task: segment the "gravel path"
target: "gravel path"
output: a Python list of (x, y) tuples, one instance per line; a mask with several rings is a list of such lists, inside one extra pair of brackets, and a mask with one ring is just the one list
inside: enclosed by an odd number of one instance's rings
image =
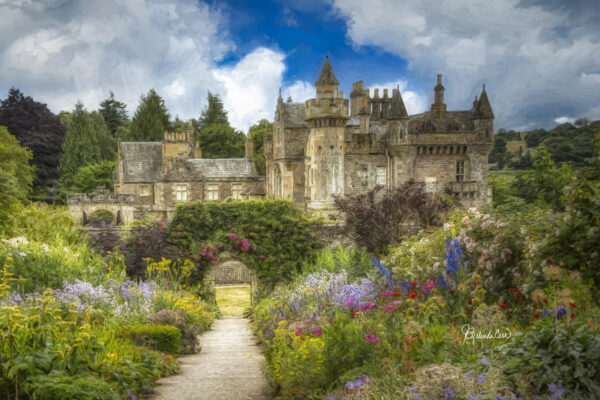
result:
[(159, 380), (153, 395), (147, 397), (152, 400), (267, 400), (272, 398), (268, 394), (268, 386), (262, 371), (264, 363), (264, 357), (260, 349), (255, 343), (250, 328), (248, 320), (240, 317), (225, 317), (214, 322), (212, 329), (200, 335), (201, 352), (194, 355), (180, 357), (181, 370), (180, 374), (165, 378)]

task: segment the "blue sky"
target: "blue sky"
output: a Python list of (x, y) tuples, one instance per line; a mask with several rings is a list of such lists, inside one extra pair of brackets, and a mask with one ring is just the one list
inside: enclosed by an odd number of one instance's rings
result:
[(162, 95), (173, 117), (196, 118), (206, 103), (207, 90), (220, 94), (234, 126), (244, 130), (261, 118), (273, 119), (278, 88), (298, 102), (314, 96), (314, 83), (327, 54), (347, 97), (354, 81), (363, 79), (367, 88), (399, 86), (410, 114), (425, 111), (431, 104), (436, 73), (443, 73), (448, 109), (468, 109), (484, 82), (496, 116), (495, 128), (527, 129), (551, 126), (583, 116), (600, 120), (600, 3), (596, 0), (497, 0), (493, 2), (474, 0), (303, 0), (235, 1), (159, 0), (0, 0), (0, 99), (14, 86), (49, 106), (54, 112), (72, 109), (76, 101), (82, 101), (88, 109), (95, 109), (111, 90), (133, 113), (141, 95), (153, 87)]

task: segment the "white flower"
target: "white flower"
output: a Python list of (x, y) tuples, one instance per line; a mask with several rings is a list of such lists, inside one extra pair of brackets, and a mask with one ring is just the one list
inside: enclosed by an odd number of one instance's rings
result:
[(475, 214), (477, 211), (478, 210), (474, 207), (472, 207), (468, 209), (468, 212), (472, 214)]
[(450, 229), (450, 224), (448, 223), (444, 223), (443, 227), (444, 231), (449, 231)]
[(466, 215), (464, 218), (463, 216), (462, 223), (464, 224), (468, 223), (469, 219), (468, 215), (467, 217)]

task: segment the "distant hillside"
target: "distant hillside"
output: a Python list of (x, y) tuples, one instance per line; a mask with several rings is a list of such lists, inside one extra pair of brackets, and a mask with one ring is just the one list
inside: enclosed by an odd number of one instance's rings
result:
[(570, 161), (576, 166), (584, 164), (586, 158), (592, 157), (594, 148), (594, 137), (600, 130), (600, 120), (589, 123), (585, 121), (579, 127), (568, 123), (561, 124), (550, 130), (538, 129), (522, 132), (500, 129), (495, 136), (494, 148), (490, 154), (490, 169), (501, 169), (505, 168), (518, 169), (527, 169), (532, 167), (533, 155), (537, 147), (542, 145), (549, 151), (556, 162)]

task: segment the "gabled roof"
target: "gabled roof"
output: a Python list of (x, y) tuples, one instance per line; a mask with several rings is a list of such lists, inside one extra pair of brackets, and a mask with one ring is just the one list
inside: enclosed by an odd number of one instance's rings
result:
[(187, 161), (196, 172), (207, 178), (227, 178), (250, 177), (256, 176), (256, 172), (253, 164), (248, 158), (235, 158), (233, 159), (188, 159)]
[(327, 56), (324, 64), (321, 71), (319, 78), (314, 85), (335, 85), (335, 86), (339, 85), (339, 81), (336, 78)]
[(124, 183), (135, 183), (154, 182), (158, 180), (162, 165), (162, 146), (161, 142), (121, 142), (121, 155), (123, 162), (123, 179)]
[(390, 118), (404, 118), (408, 117), (407, 111), (404, 104), (399, 88), (394, 90), (391, 103)]

